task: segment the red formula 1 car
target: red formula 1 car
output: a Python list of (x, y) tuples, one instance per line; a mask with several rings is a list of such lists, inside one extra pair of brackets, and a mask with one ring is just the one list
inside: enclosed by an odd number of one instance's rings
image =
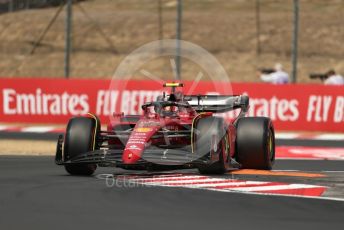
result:
[[(172, 88), (170, 95), (163, 95), (155, 101), (142, 105), (143, 115), (132, 115), (114, 114), (114, 118), (108, 126), (107, 131), (102, 131), (99, 119), (91, 114), (84, 117), (73, 117), (69, 122), (64, 136), (60, 136), (58, 142), (55, 162), (59, 165), (64, 165), (67, 172), (74, 175), (92, 175), (98, 166), (111, 166), (135, 170), (166, 170), (192, 168), (197, 168), (201, 174), (222, 174), (231, 168), (271, 169), (275, 159), (275, 141), (273, 124), (269, 118), (263, 117), (245, 117), (249, 104), (249, 98), (245, 95), (234, 96), (196, 95), (184, 95), (175, 89), (184, 85), (180, 83), (167, 83), (163, 86)], [(217, 114), (241, 108), (240, 114), (230, 122)]]

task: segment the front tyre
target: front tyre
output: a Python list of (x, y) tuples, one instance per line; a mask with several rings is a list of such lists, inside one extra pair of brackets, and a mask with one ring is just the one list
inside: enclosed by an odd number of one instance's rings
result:
[[(99, 120), (95, 117), (77, 117), (70, 119), (70, 120), (67, 126), (66, 134), (64, 144), (64, 161), (68, 161), (81, 154), (91, 151), (95, 150), (97, 148), (96, 143), (96, 138), (100, 130), (100, 125)], [(68, 173), (72, 175), (91, 175), (96, 171), (97, 165), (95, 164), (66, 164), (65, 168)]]
[(249, 169), (263, 169), (268, 170), (272, 169), (275, 159), (275, 141), (274, 128), (271, 119), (266, 117), (245, 117), (239, 119), (236, 125), (237, 129), (236, 148), (236, 159), (242, 166), (242, 168)]

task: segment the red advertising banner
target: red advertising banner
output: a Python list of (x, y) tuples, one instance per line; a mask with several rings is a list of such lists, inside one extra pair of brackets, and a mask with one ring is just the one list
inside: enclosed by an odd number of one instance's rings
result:
[[(0, 122), (5, 123), (11, 122), (20, 123), (66, 123), (70, 117), (85, 114), (89, 112), (97, 114), (103, 123), (107, 123), (113, 112), (129, 114), (140, 114), (142, 103), (156, 99), (164, 90), (159, 82), (134, 80), (126, 81), (95, 80), (34, 79), (0, 79)], [(188, 93), (191, 88), (193, 94), (221, 94), (230, 92), (234, 94), (246, 94), (250, 96), (249, 116), (269, 116), (273, 121), (277, 130), (285, 130), (326, 131), (344, 132), (344, 88), (340, 86), (308, 85), (303, 84), (295, 85), (275, 85), (255, 83), (245, 83), (197, 82), (185, 82), (184, 93)]]

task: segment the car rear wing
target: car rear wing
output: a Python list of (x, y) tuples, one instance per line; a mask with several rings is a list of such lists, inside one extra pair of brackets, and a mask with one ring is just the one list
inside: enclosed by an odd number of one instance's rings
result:
[(184, 100), (188, 102), (197, 112), (207, 112), (222, 113), (230, 111), (237, 109), (241, 109), (242, 113), (246, 113), (249, 107), (249, 97), (246, 95), (185, 95)]

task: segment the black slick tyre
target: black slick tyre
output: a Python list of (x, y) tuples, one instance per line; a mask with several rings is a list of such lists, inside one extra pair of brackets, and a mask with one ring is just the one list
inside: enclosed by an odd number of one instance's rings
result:
[[(64, 144), (64, 161), (71, 160), (79, 155), (96, 149), (96, 137), (100, 130), (99, 120), (95, 118), (85, 117), (75, 117), (70, 120), (67, 126), (66, 134)], [(68, 173), (72, 175), (92, 175), (95, 171), (98, 165), (94, 164), (66, 164), (65, 168)]]
[(236, 146), (236, 160), (241, 164), (242, 168), (249, 169), (261, 169), (268, 170), (272, 169), (275, 159), (275, 143), (274, 128), (272, 122), (269, 118), (265, 117), (245, 117), (239, 119), (236, 125), (237, 129)]

